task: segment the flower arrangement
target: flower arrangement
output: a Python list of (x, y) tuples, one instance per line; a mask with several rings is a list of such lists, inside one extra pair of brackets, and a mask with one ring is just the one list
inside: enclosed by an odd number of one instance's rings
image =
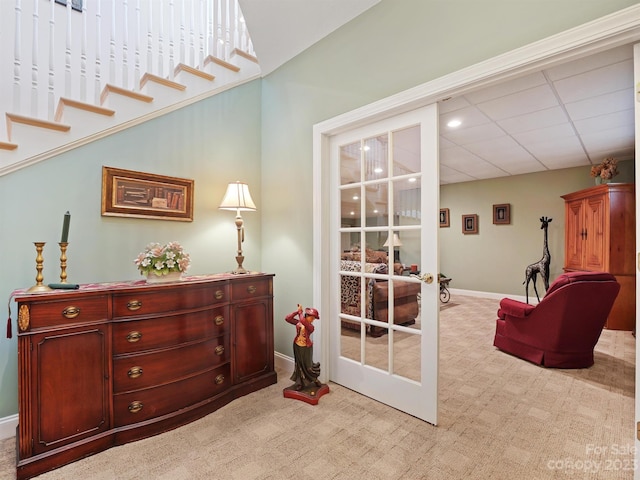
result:
[(144, 252), (141, 252), (134, 261), (142, 275), (148, 275), (153, 274), (157, 276), (161, 276), (166, 275), (171, 272), (185, 272), (188, 268), (190, 264), (190, 258), (189, 254), (185, 253), (182, 246), (177, 242), (171, 242), (163, 246), (158, 243), (151, 243), (146, 246)]
[(619, 173), (617, 167), (617, 160), (611, 157), (606, 157), (599, 165), (595, 165), (591, 167), (591, 177), (599, 177), (606, 180), (609, 180), (616, 176)]

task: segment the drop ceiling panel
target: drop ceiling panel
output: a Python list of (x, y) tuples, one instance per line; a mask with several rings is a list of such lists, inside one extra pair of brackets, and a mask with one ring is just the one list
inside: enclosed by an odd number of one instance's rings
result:
[(493, 120), (500, 120), (553, 107), (558, 105), (557, 99), (549, 85), (543, 85), (534, 88), (478, 104), (478, 108), (490, 118)]
[(563, 124), (569, 119), (563, 109), (559, 106), (550, 108), (501, 120), (496, 123), (505, 130), (505, 132), (511, 135), (538, 129), (545, 127)]
[(633, 108), (633, 89), (631, 88), (580, 101), (564, 105), (572, 120), (575, 121), (600, 115), (612, 113)]
[(625, 89), (632, 88), (633, 84), (633, 63), (631, 59), (624, 62), (611, 65), (570, 77), (554, 82), (554, 86), (562, 102), (569, 103), (578, 101)]

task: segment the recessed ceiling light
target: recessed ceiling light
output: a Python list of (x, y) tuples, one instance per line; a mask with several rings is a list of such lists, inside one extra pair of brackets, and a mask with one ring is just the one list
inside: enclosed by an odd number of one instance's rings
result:
[(351, 211), (350, 214), (350, 215), (354, 216), (352, 215), (355, 215), (355, 212), (353, 211)]
[(374, 208), (373, 213), (377, 214), (379, 212), (377, 211), (379, 210), (375, 209)]
[(382, 173), (383, 171), (384, 170), (380, 167), (378, 167), (374, 169), (374, 172), (377, 173)]
[(417, 181), (418, 180), (414, 177), (412, 177), (407, 180), (412, 183)]
[(447, 124), (448, 127), (455, 128), (460, 126), (462, 122), (461, 121), (457, 119), (450, 120)]
[(353, 198), (353, 200), (358, 200), (359, 198), (359, 196), (358, 195), (354, 195)]

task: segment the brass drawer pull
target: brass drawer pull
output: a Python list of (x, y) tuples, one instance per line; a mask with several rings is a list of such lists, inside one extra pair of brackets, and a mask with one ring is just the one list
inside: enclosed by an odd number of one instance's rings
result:
[(131, 311), (135, 311), (141, 308), (142, 306), (142, 302), (138, 300), (133, 300), (127, 303), (127, 309)]
[(136, 413), (142, 410), (143, 408), (143, 403), (139, 401), (135, 401), (131, 403), (130, 403), (128, 407), (128, 410), (132, 413)]
[(62, 312), (63, 316), (68, 319), (72, 319), (77, 317), (80, 313), (80, 308), (75, 306), (70, 306), (65, 308)]
[(143, 373), (143, 368), (139, 366), (135, 366), (130, 368), (127, 373), (128, 377), (133, 379), (136, 378), (140, 377)]
[(223, 354), (225, 350), (224, 346), (220, 345), (215, 348), (215, 354), (219, 356)]
[(127, 336), (126, 338), (128, 342), (133, 343), (134, 343), (138, 341), (142, 338), (142, 333), (141, 333), (137, 331), (131, 331)]
[(248, 293), (253, 294), (257, 291), (257, 287), (253, 285), (251, 285), (247, 287), (247, 291)]
[(215, 317), (214, 322), (216, 326), (219, 326), (223, 324), (224, 322), (224, 317), (221, 315), (219, 315)]
[(214, 293), (215, 299), (219, 300), (223, 298), (224, 296), (224, 292), (221, 290), (216, 290), (215, 295)]
[(225, 378), (223, 374), (220, 374), (216, 376), (214, 382), (218, 385), (222, 384), (225, 380)]

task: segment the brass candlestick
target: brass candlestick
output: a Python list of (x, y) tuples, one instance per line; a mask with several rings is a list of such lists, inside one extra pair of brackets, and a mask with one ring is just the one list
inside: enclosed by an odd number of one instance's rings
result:
[(68, 242), (59, 242), (60, 249), (61, 253), (60, 258), (60, 267), (61, 271), (60, 276), (60, 283), (66, 283), (67, 275), (66, 271), (67, 263), (66, 264), (67, 258), (66, 253)]
[(36, 249), (37, 254), (36, 259), (36, 268), (37, 272), (36, 279), (36, 285), (31, 287), (26, 291), (29, 293), (35, 293), (46, 292), (51, 291), (51, 288), (43, 284), (43, 277), (42, 273), (43, 267), (43, 258), (42, 253), (45, 242), (34, 242)]

